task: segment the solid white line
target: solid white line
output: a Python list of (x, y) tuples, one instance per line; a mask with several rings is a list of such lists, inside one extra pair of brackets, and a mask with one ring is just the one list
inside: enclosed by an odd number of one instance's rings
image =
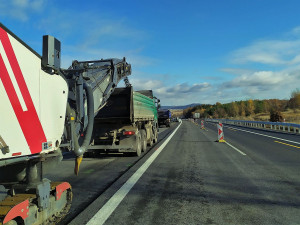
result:
[(275, 139), (284, 141), (296, 144), (299, 144), (300, 146), (300, 143), (298, 142), (285, 139), (280, 138), (267, 135), (254, 132), (241, 129), (237, 128), (233, 128), (240, 131), (241, 131), (250, 133), (263, 136)]
[(90, 220), (87, 224), (88, 225), (101, 225), (105, 223), (105, 222), (114, 211), (121, 202), (126, 196), (139, 179), (144, 173), (168, 143), (182, 124), (182, 122), (180, 122), (180, 124), (158, 149), (154, 152), (142, 166), (135, 172), (119, 190), (111, 197), (108, 201)]
[(0, 39), (0, 53), (2, 57), (7, 70), (12, 83), (15, 90), (20, 103), (23, 110), (23, 111), (27, 111), (28, 110), (26, 104), (24, 100), (17, 82), (14, 74), (7, 56), (2, 43)]
[(235, 147), (229, 143), (228, 142), (224, 142), (228, 145), (241, 154), (245, 156), (246, 154)]

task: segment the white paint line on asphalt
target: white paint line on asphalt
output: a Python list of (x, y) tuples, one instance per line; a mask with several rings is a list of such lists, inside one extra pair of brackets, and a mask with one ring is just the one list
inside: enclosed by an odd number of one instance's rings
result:
[(275, 139), (284, 141), (296, 144), (299, 144), (300, 146), (300, 143), (298, 142), (285, 139), (276, 137), (263, 134), (254, 132), (241, 129), (237, 128), (233, 128), (240, 131), (241, 131), (250, 133), (263, 136)]
[(182, 122), (181, 121), (179, 125), (173, 132), (165, 141), (148, 159), (127, 181), (108, 201), (90, 220), (87, 224), (88, 225), (101, 225), (105, 223), (105, 222), (118, 206), (126, 196), (132, 188), (144, 173), (156, 158), (168, 143), (182, 124)]
[(245, 156), (246, 154), (232, 145), (230, 143), (226, 142), (225, 143), (235, 150), (241, 154)]

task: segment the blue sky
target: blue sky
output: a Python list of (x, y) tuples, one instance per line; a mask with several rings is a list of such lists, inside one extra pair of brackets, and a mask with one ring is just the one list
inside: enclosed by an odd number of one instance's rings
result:
[(300, 87), (300, 16), (299, 12), (300, 1), (293, 0), (225, 0), (188, 0), (184, 1), (154, 0), (150, 1), (136, 0), (121, 1), (97, 0), (84, 1), (58, 0), (0, 0), (0, 19), (2, 23), (39, 53), (41, 54), (43, 35), (50, 34), (58, 38), (62, 44), (62, 64), (65, 68), (69, 66), (73, 60), (89, 60), (103, 58), (121, 58), (125, 56), (128, 62), (132, 64), (133, 73), (129, 78), (136, 90), (141, 89), (153, 89), (163, 105), (183, 105), (193, 103), (214, 103), (218, 101), (223, 103), (240, 100), (277, 98), (282, 99), (289, 99), (292, 90)]

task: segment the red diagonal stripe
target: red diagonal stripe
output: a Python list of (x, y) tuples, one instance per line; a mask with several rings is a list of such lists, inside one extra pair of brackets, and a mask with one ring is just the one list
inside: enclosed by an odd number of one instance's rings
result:
[(27, 111), (24, 112), (22, 108), (13, 85), (6, 68), (2, 57), (0, 55), (0, 79), (1, 79), (9, 99), (19, 123), (25, 138), (32, 154), (41, 152), (42, 148), (42, 143), (46, 141), (46, 137), (43, 130), (41, 123), (39, 119), (31, 97), (22, 73), (15, 55), (7, 33), (0, 27), (0, 39), (2, 43), (13, 72), (19, 87), (25, 103), (27, 107)]
[(222, 130), (220, 129), (218, 129), (218, 133), (219, 135), (222, 134)]

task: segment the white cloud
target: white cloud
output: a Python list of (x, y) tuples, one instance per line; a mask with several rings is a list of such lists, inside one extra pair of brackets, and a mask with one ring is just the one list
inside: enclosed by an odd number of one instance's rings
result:
[(41, 13), (45, 6), (47, 2), (47, 0), (14, 0), (10, 1), (1, 1), (0, 4), (0, 15), (3, 17), (8, 17), (24, 22), (28, 20), (30, 16), (30, 13), (34, 12), (35, 13)]
[(59, 15), (55, 9), (49, 9), (48, 15), (43, 18), (39, 23), (38, 27), (45, 33), (47, 33), (57, 37), (62, 43), (62, 66), (65, 68), (69, 66), (72, 60), (91, 60), (103, 58), (121, 58), (126, 57), (128, 62), (132, 64), (132, 68), (143, 67), (155, 64), (157, 61), (154, 59), (143, 55), (143, 47), (148, 35), (142, 30), (136, 29), (130, 26), (130, 23), (124, 18), (111, 18), (105, 13), (89, 11), (81, 12), (75, 12), (71, 9), (67, 9)]
[(187, 83), (183, 83), (172, 85), (168, 85), (168, 81), (164, 82), (160, 80), (150, 79), (141, 79), (133, 77), (129, 77), (132, 84), (135, 90), (145, 90), (149, 89), (153, 90), (155, 95), (161, 100), (161, 105), (185, 105), (191, 103), (198, 103), (199, 101), (203, 102), (206, 100), (202, 98), (205, 92), (211, 90), (211, 85), (208, 83), (197, 83), (191, 85)]
[(267, 87), (265, 88), (271, 87), (275, 85), (280, 85), (287, 82), (290, 82), (291, 80), (288, 73), (277, 73), (270, 71), (260, 71), (250, 74), (243, 74), (239, 76), (228, 82), (225, 82), (224, 85), (226, 88), (247, 87), (251, 87), (255, 86), (260, 87)]
[[(300, 37), (292, 38), (287, 38), (287, 40), (265, 40), (257, 41), (250, 45), (239, 49), (231, 53), (230, 57), (232, 63), (238, 63), (236, 64), (245, 63), (258, 63), (270, 65), (278, 65), (278, 66), (294, 64), (299, 63), (300, 51)], [(299, 27), (296, 30), (300, 29)]]
[(283, 70), (278, 72), (270, 71), (259, 71), (251, 73), (241, 74), (230, 81), (224, 83), (220, 86), (227, 94), (231, 94), (231, 98), (237, 100), (236, 98), (240, 96), (239, 100), (244, 99), (246, 95), (249, 98), (261, 99), (266, 98), (280, 98), (278, 99), (288, 98), (292, 90), (298, 87), (300, 76), (300, 70)]
[(146, 90), (157, 89), (163, 87), (163, 82), (161, 80), (145, 79), (137, 79), (133, 77), (129, 77), (130, 81), (134, 88), (134, 90)]
[(62, 44), (62, 68), (66, 68), (70, 66), (73, 60), (83, 61), (90, 60), (98, 60), (102, 58), (120, 58), (126, 57), (126, 61), (132, 65), (133, 72), (138, 68), (155, 64), (158, 61), (149, 57), (144, 56), (137, 51), (124, 49), (121, 49), (117, 51), (102, 48), (98, 46), (87, 48), (82, 48), (81, 45), (70, 46)]
[[(217, 94), (218, 98), (222, 99), (226, 102), (238, 100), (243, 100), (251, 98), (258, 99), (264, 99), (275, 98), (284, 99), (289, 98), (291, 91), (298, 87), (300, 76), (300, 26), (299, 26), (284, 34), (281, 38), (269, 40), (265, 39), (256, 41), (249, 45), (234, 51), (230, 54), (230, 62), (233, 63), (235, 68), (222, 68), (221, 71), (235, 76), (231, 80), (224, 82), (219, 86), (215, 87), (221, 90), (221, 93)], [(240, 64), (247, 64), (247, 67), (255, 67), (259, 64), (260, 69), (242, 69)]]

